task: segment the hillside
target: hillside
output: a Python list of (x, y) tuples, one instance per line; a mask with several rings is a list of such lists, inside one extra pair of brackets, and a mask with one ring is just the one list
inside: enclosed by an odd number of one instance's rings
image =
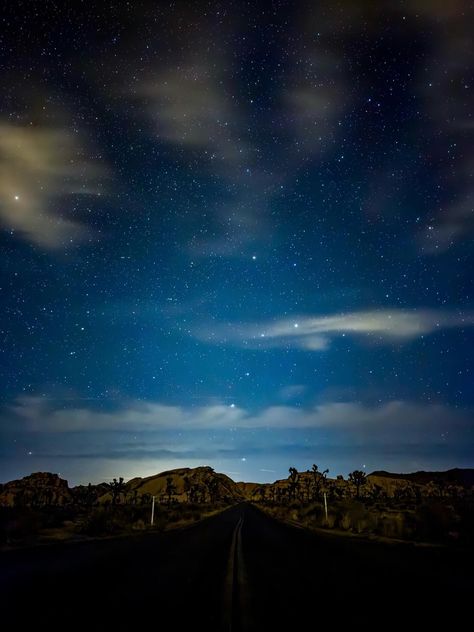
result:
[(443, 484), (458, 485), (465, 487), (470, 487), (474, 485), (474, 469), (465, 469), (455, 468), (449, 470), (440, 472), (432, 471), (419, 471), (412, 473), (394, 473), (383, 471), (374, 471), (368, 476), (372, 477), (403, 480), (420, 485), (426, 485), (431, 482)]
[(166, 471), (144, 478), (134, 478), (127, 482), (126, 487), (127, 494), (136, 494), (140, 496), (145, 494), (154, 495), (159, 499), (168, 495), (169, 485), (173, 488), (173, 498), (179, 501), (192, 500), (201, 501), (219, 498), (231, 502), (237, 502), (243, 500), (243, 496), (236, 483), (230, 478), (224, 474), (218, 473), (208, 466), (193, 468), (183, 468)]
[(66, 505), (72, 501), (73, 496), (66, 480), (60, 478), (58, 474), (46, 472), (37, 472), (18, 480), (14, 480), (6, 483), (0, 486), (0, 505), (7, 506), (18, 504), (33, 506), (38, 506), (51, 504), (58, 505)]
[[(69, 488), (67, 481), (52, 473), (40, 472), (0, 485), (0, 505), (6, 506), (19, 505), (35, 506), (52, 505), (60, 506), (73, 504), (89, 506), (99, 503), (135, 504), (149, 501), (151, 496), (155, 496), (158, 502), (172, 501), (198, 503), (221, 501), (232, 503), (244, 500), (281, 502), (287, 499), (309, 500), (319, 495), (313, 474), (310, 470), (297, 473), (297, 480), (292, 484), (290, 478), (277, 480), (271, 483), (235, 482), (225, 474), (217, 473), (209, 465), (195, 468), (180, 468), (163, 472), (144, 478), (134, 478), (126, 482), (121, 481), (114, 497), (111, 484), (107, 483)], [(474, 469), (453, 469), (443, 472), (394, 473), (385, 471), (375, 471), (367, 476), (367, 481), (361, 489), (361, 496), (373, 496), (382, 493), (389, 497), (396, 497), (401, 495), (431, 496), (461, 493), (474, 487)], [(354, 495), (354, 485), (340, 476), (335, 478), (323, 478), (318, 484), (320, 492), (325, 491), (340, 498)]]

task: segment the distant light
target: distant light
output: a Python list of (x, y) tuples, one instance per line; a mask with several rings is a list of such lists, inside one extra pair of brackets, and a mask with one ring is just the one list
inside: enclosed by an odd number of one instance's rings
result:
[(14, 198), (17, 202), (19, 199), (19, 195), (15, 195)]
[(242, 457), (241, 460), (242, 462), (246, 462), (246, 458), (244, 457)]
[(298, 323), (294, 323), (294, 328), (298, 328), (299, 324), (298, 326)]
[(231, 405), (230, 403), (230, 408), (235, 408), (235, 404), (233, 402)]
[(256, 258), (256, 255), (253, 255), (252, 258), (252, 260), (256, 260), (257, 256)]

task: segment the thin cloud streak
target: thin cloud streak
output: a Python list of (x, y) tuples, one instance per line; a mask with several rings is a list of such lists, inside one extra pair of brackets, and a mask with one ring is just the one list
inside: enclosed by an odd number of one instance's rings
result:
[(64, 407), (63, 402), (28, 396), (19, 398), (3, 410), (2, 415), (6, 427), (19, 432), (46, 433), (60, 433), (139, 432), (207, 430), (211, 431), (249, 429), (294, 429), (299, 428), (344, 429), (350, 431), (379, 433), (386, 430), (393, 439), (393, 428), (410, 426), (412, 431), (418, 427), (434, 426), (447, 420), (464, 423), (465, 417), (462, 413), (439, 404), (427, 405), (395, 400), (374, 407), (357, 402), (326, 402), (308, 409), (287, 405), (274, 405), (255, 412), (234, 405), (214, 404), (199, 406), (177, 406), (156, 402), (135, 401), (110, 411), (106, 411), (89, 408)]
[(198, 328), (194, 333), (195, 337), (203, 341), (215, 344), (229, 344), (251, 349), (260, 349), (286, 347), (305, 349), (309, 351), (323, 351), (329, 348), (331, 341), (337, 337), (346, 336), (364, 337), (369, 340), (383, 344), (399, 343), (424, 336), (446, 329), (468, 327), (474, 325), (474, 313), (469, 311), (439, 311), (427, 309), (415, 310), (393, 309), (383, 309), (312, 317), (306, 316), (260, 323), (238, 324), (215, 324)]

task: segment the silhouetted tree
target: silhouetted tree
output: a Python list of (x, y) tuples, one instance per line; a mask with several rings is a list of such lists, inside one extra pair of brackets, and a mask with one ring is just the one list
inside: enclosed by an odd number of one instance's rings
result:
[(329, 469), (323, 471), (319, 471), (317, 464), (312, 464), (313, 488), (313, 498), (318, 499), (320, 498), (322, 486), (326, 479)]
[(289, 500), (295, 499), (299, 488), (299, 474), (296, 468), (290, 467), (289, 470)]
[(120, 494), (125, 491), (125, 485), (123, 477), (121, 477), (117, 480), (115, 477), (112, 482), (108, 484), (108, 488), (112, 495), (112, 505), (116, 505), (119, 498)]
[(360, 487), (366, 484), (367, 480), (367, 476), (364, 472), (359, 470), (355, 470), (349, 474), (349, 481), (355, 485), (356, 489), (356, 498), (359, 499), (360, 497)]

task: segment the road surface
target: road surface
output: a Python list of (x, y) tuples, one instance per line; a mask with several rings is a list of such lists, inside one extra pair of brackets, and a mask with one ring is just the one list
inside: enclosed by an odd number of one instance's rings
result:
[(1, 621), (3, 630), (180, 630), (239, 631), (339, 629), (342, 623), (367, 628), (401, 625), (408, 627), (446, 624), (453, 630), (464, 614), (471, 611), (473, 594), (472, 567), (473, 556), (430, 547), (379, 544), (346, 537), (319, 535), (275, 521), (250, 504), (241, 504), (186, 529), (165, 533), (53, 546), (3, 553), (0, 558)]

